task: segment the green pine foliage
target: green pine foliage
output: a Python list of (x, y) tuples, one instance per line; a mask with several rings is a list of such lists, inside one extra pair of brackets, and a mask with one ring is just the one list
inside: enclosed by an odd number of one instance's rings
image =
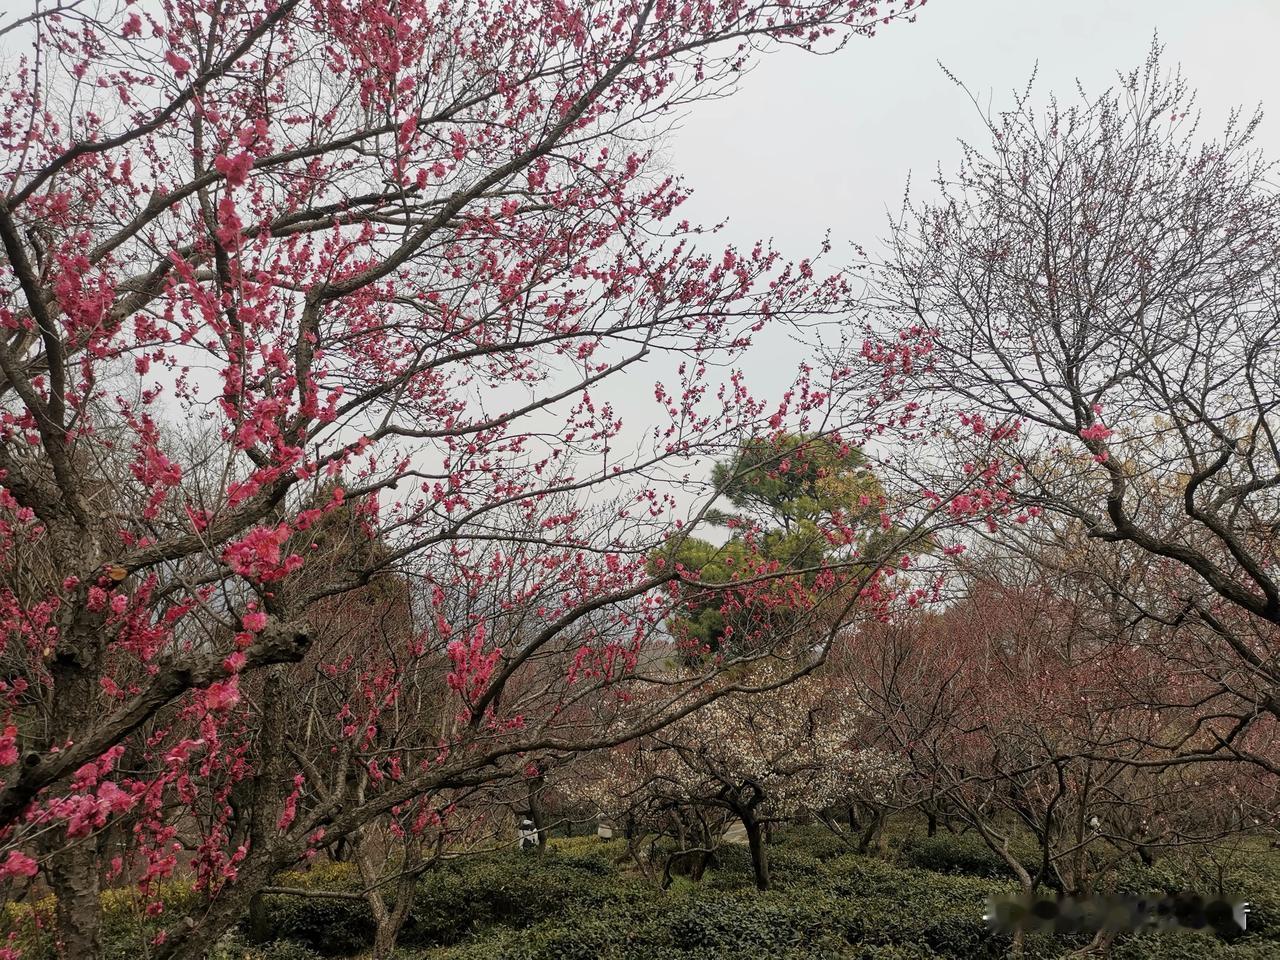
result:
[[(730, 510), (714, 510), (707, 519), (726, 530), (727, 538), (718, 544), (701, 538), (682, 539), (650, 559), (655, 569), (678, 563), (700, 586), (685, 590), (669, 628), (685, 644), (688, 659), (749, 650), (753, 637), (767, 635), (773, 640), (789, 631), (798, 595), (820, 604), (823, 591), (816, 586), (816, 571), (842, 559), (851, 559), (854, 551), (873, 555), (875, 539), (885, 535), (878, 524), (885, 493), (860, 450), (827, 437), (796, 434), (747, 440), (731, 459), (713, 465), (712, 480)], [(767, 575), (773, 579), (745, 590), (734, 586)]]

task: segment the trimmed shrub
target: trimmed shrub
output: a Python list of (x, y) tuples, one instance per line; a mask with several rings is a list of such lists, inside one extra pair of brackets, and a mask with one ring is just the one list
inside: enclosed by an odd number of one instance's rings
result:
[[(144, 900), (135, 888), (118, 888), (102, 893), (102, 938), (104, 960), (136, 960), (140, 956), (146, 956), (151, 942), (160, 931), (184, 914), (195, 903), (197, 896), (187, 885), (172, 882), (159, 885), (154, 899), (164, 904), (164, 909), (153, 915), (146, 914)], [(51, 960), (55, 958), (53, 922), (56, 899), (49, 895), (35, 904), (5, 903), (0, 919), (0, 943), (7, 945), (10, 932), (15, 935), (12, 944), (20, 950), (23, 960)]]
[(209, 953), (209, 960), (323, 960), (324, 955), (301, 944), (283, 940), (264, 945), (247, 945), (236, 939), (224, 942)]
[(467, 934), (494, 923), (523, 928), (565, 913), (566, 908), (590, 913), (627, 896), (637, 888), (637, 881), (621, 880), (607, 850), (602, 850), (598, 848), (565, 854), (553, 847), (541, 855), (501, 854), (451, 861), (424, 875), (419, 884), (413, 910), (400, 939), (403, 944), (423, 946), (454, 943)]
[(789, 856), (804, 858), (822, 864), (856, 851), (856, 837), (835, 835), (831, 829), (820, 824), (812, 824), (799, 827), (790, 827), (779, 831), (775, 839), (775, 846)]
[[(357, 952), (371, 944), (375, 927), (369, 907), (363, 899), (343, 899), (286, 895), (264, 895), (263, 908), (266, 912), (267, 926), (279, 940), (299, 944), (323, 956), (342, 956)], [(318, 865), (308, 870), (288, 872), (279, 876), (274, 885), (323, 892), (356, 893), (362, 888), (358, 873), (353, 864), (333, 863)]]
[[(940, 834), (930, 837), (911, 835), (903, 837), (898, 847), (899, 858), (906, 864), (939, 873), (958, 874), (995, 879), (1008, 879), (1013, 877), (1013, 872), (1003, 859), (986, 845), (979, 837), (970, 834), (962, 835)], [(1031, 850), (1015, 850), (1015, 855), (1033, 877), (1039, 867)]]
[(853, 960), (933, 960), (939, 956), (925, 947), (917, 945), (869, 945), (858, 948), (848, 956)]
[[(397, 960), (742, 960), (1003, 960), (1011, 940), (988, 929), (982, 915), (986, 896), (1018, 889), (1014, 881), (990, 876), (992, 865), (973, 838), (907, 836), (896, 863), (854, 853), (820, 826), (780, 831), (770, 851), (774, 888), (764, 894), (754, 890), (747, 848), (727, 844), (701, 884), (683, 878), (662, 892), (616, 861), (623, 845), (589, 837), (553, 841), (542, 855), (510, 851), (443, 862), (420, 879), (412, 914), (403, 932)], [(265, 898), (268, 924), (277, 943), (248, 945), (241, 933), (212, 948), (210, 960), (308, 960), (361, 953), (372, 942), (373, 924), (364, 901), (272, 895)], [(1275, 936), (1280, 866), (1265, 849), (1254, 861), (1243, 861), (1223, 877), (1224, 886), (1255, 904), (1248, 934), (1231, 943), (1188, 931), (1150, 933), (1123, 939), (1114, 949), (1114, 960), (1262, 960), (1280, 955)], [(156, 932), (196, 898), (176, 883), (163, 892), (168, 911), (148, 918), (133, 891), (115, 891), (103, 896), (108, 960), (137, 960)], [(1147, 892), (1210, 888), (1171, 858), (1149, 868), (1128, 865), (1114, 878), (1122, 891)], [(3, 934), (14, 930), (27, 960), (52, 960), (51, 935), (38, 929), (34, 917), (52, 913), (51, 897), (35, 907), (10, 903), (3, 909)], [(318, 891), (357, 892), (361, 882), (351, 865), (331, 864), (278, 877), (278, 885)], [(1027, 937), (1026, 960), (1051, 960), (1086, 942), (1088, 937), (1060, 938), (1040, 934)]]
[(1116, 944), (1112, 952), (1112, 960), (1272, 960), (1280, 955), (1280, 945), (1273, 941), (1253, 938), (1232, 943), (1227, 943), (1207, 933), (1177, 930), (1146, 933), (1129, 937)]

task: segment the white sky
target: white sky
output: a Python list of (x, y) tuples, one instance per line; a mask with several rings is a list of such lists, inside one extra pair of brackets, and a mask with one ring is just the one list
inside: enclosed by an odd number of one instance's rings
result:
[[(1280, 112), (1280, 0), (929, 0), (914, 24), (893, 24), (871, 39), (857, 39), (839, 54), (821, 58), (786, 49), (762, 58), (734, 97), (698, 105), (669, 141), (668, 158), (696, 190), (681, 214), (705, 223), (731, 217), (727, 238), (743, 244), (773, 236), (784, 252), (807, 255), (830, 226), (838, 247), (853, 239), (869, 247), (884, 234), (885, 210), (898, 206), (909, 171), (919, 187), (941, 166), (954, 173), (959, 159), (958, 137), (983, 141), (973, 107), (938, 68), (941, 61), (986, 103), (988, 94), (997, 108), (1009, 105), (1011, 91), (1024, 86), (1038, 60), (1037, 103), (1055, 91), (1063, 102), (1071, 102), (1077, 77), (1091, 93), (1111, 85), (1117, 71), (1141, 66), (1157, 31), (1169, 66), (1180, 64), (1193, 89), (1199, 89), (1206, 134), (1217, 131), (1231, 106), (1265, 104)], [(1263, 124), (1260, 140), (1270, 156), (1280, 158), (1280, 120)]]
[[(719, 241), (746, 246), (771, 237), (782, 254), (796, 259), (816, 253), (826, 230), (832, 234), (831, 269), (849, 263), (851, 241), (873, 253), (886, 233), (887, 213), (899, 207), (909, 174), (916, 194), (924, 192), (937, 168), (953, 175), (960, 161), (959, 138), (986, 146), (975, 108), (939, 67), (941, 62), (994, 111), (1008, 106), (1038, 67), (1032, 103), (1044, 104), (1052, 91), (1064, 105), (1077, 100), (1076, 79), (1093, 95), (1112, 85), (1118, 72), (1141, 67), (1157, 34), (1169, 69), (1180, 65), (1203, 111), (1202, 133), (1215, 136), (1233, 107), (1271, 106), (1280, 113), (1280, 0), (928, 0), (915, 23), (890, 24), (872, 39), (855, 39), (839, 54), (822, 57), (784, 48), (761, 58), (733, 97), (697, 104), (665, 144), (665, 158), (695, 192), (679, 215), (704, 224), (730, 220)], [(760, 337), (745, 369), (754, 391), (773, 397), (785, 388), (806, 351), (777, 333)], [(1262, 125), (1258, 141), (1270, 157), (1280, 159), (1280, 118)]]

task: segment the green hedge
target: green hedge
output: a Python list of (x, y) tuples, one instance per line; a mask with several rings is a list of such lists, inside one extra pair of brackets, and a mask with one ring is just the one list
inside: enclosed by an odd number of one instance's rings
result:
[[(188, 885), (176, 883), (161, 884), (154, 897), (165, 906), (160, 912), (149, 916), (145, 911), (143, 899), (134, 887), (107, 891), (102, 895), (103, 917), (102, 939), (105, 960), (135, 960), (148, 954), (148, 946), (159, 931), (176, 922), (196, 903), (196, 896)], [(56, 900), (49, 896), (34, 904), (7, 903), (0, 914), (0, 945), (8, 945), (9, 934), (15, 934), (13, 944), (20, 950), (23, 960), (55, 960), (53, 921)]]
[[(909, 865), (941, 873), (958, 874), (995, 879), (1011, 879), (1014, 875), (1008, 864), (975, 834), (960, 835), (939, 834), (933, 837), (910, 835), (903, 837), (897, 847), (899, 860)], [(1014, 856), (1033, 877), (1040, 866), (1033, 850), (1014, 847)]]
[[(775, 888), (763, 894), (754, 889), (746, 849), (726, 845), (701, 884), (683, 879), (666, 892), (656, 888), (619, 860), (623, 845), (583, 837), (554, 843), (541, 855), (504, 852), (443, 862), (420, 880), (411, 917), (402, 934), (400, 957), (428, 960), (733, 960), (750, 956), (780, 960), (996, 960), (1007, 955), (1010, 940), (989, 930), (981, 917), (986, 896), (1016, 887), (998, 876), (968, 837), (902, 838), (893, 862), (854, 853), (837, 837), (820, 827), (781, 831), (770, 851)], [(265, 898), (266, 924), (278, 942), (251, 946), (245, 929), (211, 950), (210, 960), (313, 960), (358, 954), (372, 942), (373, 925), (366, 905), (358, 900), (272, 895)], [(1248, 935), (1233, 943), (1187, 932), (1149, 934), (1124, 940), (1114, 949), (1115, 960), (1254, 960), (1279, 956), (1280, 865), (1266, 850), (1253, 860), (1241, 860), (1224, 881), (1255, 904)], [(138, 960), (155, 931), (193, 898), (176, 886), (166, 892), (167, 916), (145, 918), (131, 894), (114, 891), (104, 899), (109, 960)], [(1117, 878), (1120, 888), (1143, 891), (1205, 888), (1171, 860), (1153, 868), (1129, 867)], [(280, 886), (351, 892), (359, 890), (358, 875), (341, 863), (281, 876)], [(52, 960), (48, 934), (36, 935), (32, 907), (8, 905), (2, 931), (17, 930), (28, 960)], [(1058, 957), (1082, 943), (1040, 935), (1028, 939), (1027, 960)], [(51, 912), (51, 900), (37, 907)]]
[[(595, 840), (592, 846), (552, 847), (543, 855), (503, 853), (448, 860), (423, 876), (417, 887), (414, 907), (399, 940), (406, 947), (452, 944), (473, 931), (497, 925), (522, 928), (563, 912), (566, 903), (585, 911), (597, 910), (639, 888), (639, 883), (618, 878), (607, 847)], [(372, 943), (374, 926), (368, 906), (362, 901), (282, 895), (265, 896), (266, 927), (283, 940), (296, 942), (328, 957), (354, 954)], [(280, 877), (280, 886), (350, 892), (360, 890), (358, 875), (343, 864)]]
[(665, 894), (648, 888), (628, 897), (601, 897), (575, 904), (513, 937), (511, 929), (478, 936), (442, 955), (450, 960), (573, 960), (580, 958), (699, 958), (705, 960), (752, 957), (806, 960), (825, 958), (976, 958), (1004, 956), (1008, 940), (990, 933), (982, 919), (983, 902), (993, 885), (973, 878), (941, 877), (845, 853), (823, 862), (803, 858), (793, 850), (775, 859), (777, 889), (761, 895), (753, 890), (737, 854), (730, 850), (703, 885), (686, 885)]
[(230, 937), (219, 944), (209, 953), (208, 960), (324, 960), (324, 955), (304, 945), (286, 940), (281, 940), (265, 945), (248, 944), (237, 937)]

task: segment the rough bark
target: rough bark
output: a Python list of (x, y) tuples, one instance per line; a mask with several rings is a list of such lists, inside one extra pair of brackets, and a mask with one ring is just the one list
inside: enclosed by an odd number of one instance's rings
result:
[(406, 846), (405, 857), (395, 884), (394, 902), (390, 906), (381, 894), (380, 881), (367, 841), (361, 839), (354, 845), (356, 862), (365, 892), (364, 897), (369, 906), (375, 922), (375, 937), (371, 957), (375, 960), (387, 960), (395, 951), (400, 933), (412, 909), (415, 895), (416, 881), (421, 872), (422, 860), (420, 844), (412, 842)]
[(88, 840), (52, 857), (47, 876), (56, 897), (55, 921), (61, 956), (78, 960), (97, 960), (102, 956), (101, 931), (100, 878), (96, 856), (96, 843)]
[(768, 890), (770, 886), (770, 875), (767, 848), (765, 841), (763, 826), (749, 809), (740, 814), (747, 836), (756, 888), (762, 891)]

